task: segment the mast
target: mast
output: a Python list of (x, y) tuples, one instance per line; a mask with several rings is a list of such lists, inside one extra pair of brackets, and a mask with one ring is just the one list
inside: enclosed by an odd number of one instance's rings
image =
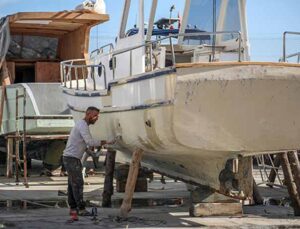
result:
[(240, 21), (241, 25), (242, 41), (242, 46), (244, 49), (244, 51), (242, 55), (244, 61), (250, 61), (250, 55), (249, 48), (250, 46), (248, 38), (247, 18), (246, 9), (246, 0), (240, 0), (238, 1), (239, 11)]

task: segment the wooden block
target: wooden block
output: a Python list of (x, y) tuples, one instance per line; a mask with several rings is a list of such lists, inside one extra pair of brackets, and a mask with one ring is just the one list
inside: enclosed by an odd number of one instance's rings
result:
[(190, 216), (195, 217), (218, 216), (232, 216), (236, 215), (243, 214), (242, 205), (241, 203), (199, 203), (197, 204), (193, 204), (190, 208)]
[(147, 188), (148, 183), (146, 178), (138, 178), (137, 181), (135, 189), (135, 192), (146, 192), (148, 191)]
[[(146, 178), (138, 178), (136, 184), (134, 192), (146, 192), (148, 191), (147, 187), (148, 189), (148, 183)], [(126, 184), (126, 180), (124, 179), (120, 179), (122, 180), (116, 180), (116, 191), (120, 193), (124, 193), (125, 191)]]
[(126, 180), (116, 180), (116, 192), (123, 193), (125, 192), (126, 182)]

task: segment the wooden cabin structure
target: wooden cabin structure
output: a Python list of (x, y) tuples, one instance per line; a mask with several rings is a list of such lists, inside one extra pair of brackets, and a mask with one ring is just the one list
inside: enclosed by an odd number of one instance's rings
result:
[[(65, 101), (61, 95), (60, 86), (61, 77), (60, 66), (60, 62), (69, 59), (84, 59), (88, 53), (90, 33), (91, 27), (109, 20), (109, 16), (105, 14), (99, 14), (88, 11), (62, 11), (60, 12), (22, 12), (7, 16), (6, 18), (9, 22), (9, 34), (10, 40), (8, 51), (5, 57), (5, 61), (0, 63), (2, 70), (0, 94), (1, 98), (0, 115), (0, 144), (7, 150), (0, 153), (1, 159), (6, 157), (7, 167), (7, 177), (12, 176), (13, 168), (12, 163), (20, 164), (21, 158), (24, 162), (24, 178), (27, 177), (26, 157), (30, 149), (40, 152), (46, 149), (53, 149), (52, 155), (57, 151), (58, 156), (53, 156), (59, 159), (63, 147), (67, 138), (70, 131), (74, 124), (73, 119)], [(20, 156), (19, 151), (20, 147), (23, 148), (23, 156)], [(35, 148), (31, 145), (31, 141), (40, 141), (34, 144)], [(16, 169), (16, 176), (18, 182), (18, 169)], [(55, 144), (52, 148), (50, 144)], [(24, 183), (27, 184), (27, 178)], [(63, 143), (57, 145), (58, 142)]]

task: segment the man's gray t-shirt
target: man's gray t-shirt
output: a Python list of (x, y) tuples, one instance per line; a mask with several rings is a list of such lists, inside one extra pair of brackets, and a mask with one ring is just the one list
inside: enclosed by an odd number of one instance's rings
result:
[(70, 135), (68, 139), (67, 145), (64, 151), (63, 156), (72, 157), (79, 159), (81, 159), (88, 146), (91, 147), (95, 147), (100, 146), (101, 142), (93, 139), (90, 133), (89, 128), (85, 120), (80, 120), (75, 123), (75, 125), (72, 129)]

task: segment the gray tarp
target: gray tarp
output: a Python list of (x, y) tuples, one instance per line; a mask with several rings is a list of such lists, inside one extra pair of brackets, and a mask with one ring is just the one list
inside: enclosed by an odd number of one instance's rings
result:
[(5, 59), (5, 57), (7, 53), (9, 47), (10, 41), (9, 21), (9, 20), (8, 16), (0, 19), (0, 69), (2, 68), (2, 64)]

